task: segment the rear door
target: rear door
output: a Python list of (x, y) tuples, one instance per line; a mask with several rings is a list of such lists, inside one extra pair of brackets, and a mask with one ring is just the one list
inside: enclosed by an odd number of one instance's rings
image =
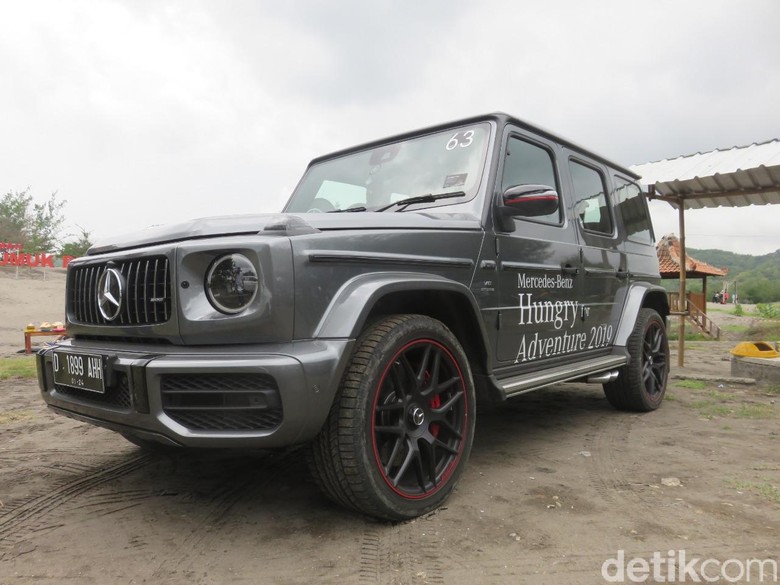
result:
[(581, 293), (583, 329), (587, 339), (586, 350), (605, 350), (611, 348), (621, 315), (624, 297), (623, 293), (628, 282), (628, 271), (623, 239), (615, 218), (615, 214), (609, 195), (609, 180), (606, 167), (597, 162), (569, 151), (567, 163), (568, 177), (573, 198), (573, 219), (582, 250), (582, 289)]

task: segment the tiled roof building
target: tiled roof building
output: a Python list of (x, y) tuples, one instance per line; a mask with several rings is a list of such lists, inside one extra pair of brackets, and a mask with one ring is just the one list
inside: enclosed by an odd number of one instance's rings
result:
[[(672, 234), (668, 234), (660, 239), (656, 245), (661, 277), (670, 279), (679, 278), (680, 268), (680, 242), (676, 235)], [(705, 262), (697, 260), (686, 254), (686, 276), (694, 278), (700, 278), (708, 276), (727, 276), (728, 269), (717, 268)]]

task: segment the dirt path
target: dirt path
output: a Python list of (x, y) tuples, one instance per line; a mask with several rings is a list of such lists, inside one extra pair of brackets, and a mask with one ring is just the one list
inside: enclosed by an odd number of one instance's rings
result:
[(780, 403), (780, 398), (763, 387), (731, 387), (699, 383), (688, 389), (675, 380), (669, 399), (658, 412), (642, 415), (618, 413), (610, 408), (598, 387), (569, 384), (527, 395), (498, 410), (480, 415), (474, 449), (466, 474), (447, 507), (423, 519), (395, 526), (368, 521), (328, 504), (309, 480), (300, 451), (281, 454), (199, 453), (148, 456), (113, 433), (48, 413), (33, 382), (0, 382), (0, 584), (128, 583), (330, 583), (349, 584), (600, 583), (602, 563), (625, 549), (627, 558), (674, 550), (716, 559), (777, 558), (780, 538)]
[[(65, 272), (61, 269), (48, 269), (44, 272), (36, 269), (22, 268), (18, 270), (0, 266), (0, 358), (15, 354), (24, 347), (23, 331), (26, 325), (31, 323), (37, 326), (44, 322), (64, 321), (65, 305)], [(34, 338), (36, 345), (56, 339), (43, 336)]]
[[(301, 451), (276, 454), (229, 452), (146, 455), (113, 433), (53, 415), (45, 409), (33, 381), (0, 381), (0, 585), (99, 584), (348, 584), (603, 583), (601, 565), (623, 549), (627, 559), (674, 551), (716, 559), (778, 558), (780, 535), (780, 397), (767, 388), (673, 379), (668, 400), (658, 412), (642, 415), (619, 413), (609, 407), (599, 387), (569, 384), (524, 396), (499, 409), (479, 414), (474, 450), (467, 471), (447, 507), (423, 519), (397, 525), (374, 523), (329, 504), (309, 480)], [(63, 275), (24, 280), (0, 274), (0, 354), (9, 355), (21, 348), (21, 328), (28, 322), (62, 319)], [(689, 343), (683, 374), (729, 375), (728, 341)], [(726, 314), (718, 322), (741, 325), (744, 319)]]

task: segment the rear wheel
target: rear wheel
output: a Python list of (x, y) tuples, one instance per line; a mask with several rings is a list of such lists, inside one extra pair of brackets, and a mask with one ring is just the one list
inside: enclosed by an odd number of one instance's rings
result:
[(310, 464), (315, 479), (326, 494), (335, 501), (369, 515), (388, 520), (402, 520), (415, 517), (437, 508), (451, 493), (463, 470), (471, 448), (475, 418), (474, 387), (466, 355), (454, 335), (439, 321), (421, 315), (402, 315), (387, 318), (373, 325), (360, 337), (325, 426), (312, 445)]
[(630, 356), (628, 364), (622, 368), (618, 377), (615, 381), (604, 384), (605, 396), (616, 409), (643, 412), (654, 410), (660, 406), (665, 394), (669, 370), (669, 347), (664, 320), (654, 309), (642, 308), (639, 313), (634, 328), (627, 345)]

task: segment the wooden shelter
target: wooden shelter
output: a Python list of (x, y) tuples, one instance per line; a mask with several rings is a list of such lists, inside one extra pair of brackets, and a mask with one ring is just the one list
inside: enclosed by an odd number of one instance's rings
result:
[[(686, 297), (685, 210), (712, 207), (740, 207), (752, 205), (780, 204), (780, 139), (774, 139), (767, 142), (689, 155), (634, 166), (630, 168), (642, 177), (642, 182), (648, 187), (648, 198), (665, 201), (678, 209), (680, 250), (679, 257), (680, 298)], [(678, 365), (684, 366), (684, 346), (686, 310), (680, 312), (678, 348)]]
[[(708, 299), (707, 288), (707, 276), (727, 276), (728, 269), (715, 267), (705, 262), (698, 260), (689, 255), (685, 255), (685, 271), (686, 281), (693, 278), (702, 280), (702, 293), (687, 292), (687, 299), (696, 307), (706, 314), (706, 304)], [(660, 239), (656, 245), (660, 272), (662, 279), (679, 279), (681, 270), (681, 257), (682, 253), (680, 241), (675, 234), (668, 234)], [(679, 293), (676, 293), (678, 311), (684, 308), (679, 303)], [(671, 307), (676, 303), (670, 303)]]

